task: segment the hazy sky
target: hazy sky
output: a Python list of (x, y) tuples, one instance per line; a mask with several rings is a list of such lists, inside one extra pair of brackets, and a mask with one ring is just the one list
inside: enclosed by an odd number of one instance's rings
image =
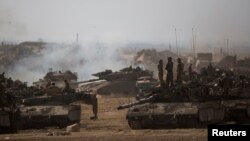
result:
[(0, 40), (14, 41), (35, 40), (41, 38), (46, 41), (61, 42), (71, 42), (75, 41), (76, 33), (79, 33), (80, 42), (105, 42), (110, 43), (142, 42), (175, 44), (175, 34), (174, 29), (177, 29), (178, 43), (185, 45), (189, 45), (192, 37), (192, 28), (194, 28), (197, 36), (197, 42), (202, 44), (222, 42), (227, 38), (236, 44), (250, 45), (250, 0), (0, 0)]

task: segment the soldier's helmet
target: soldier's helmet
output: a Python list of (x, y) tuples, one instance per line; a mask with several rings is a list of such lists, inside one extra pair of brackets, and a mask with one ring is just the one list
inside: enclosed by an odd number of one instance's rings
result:
[(159, 64), (162, 64), (163, 62), (163, 60), (161, 58), (159, 61)]
[(172, 58), (170, 57), (168, 57), (168, 61), (172, 61)]
[(181, 58), (178, 58), (177, 61), (180, 62), (181, 62)]

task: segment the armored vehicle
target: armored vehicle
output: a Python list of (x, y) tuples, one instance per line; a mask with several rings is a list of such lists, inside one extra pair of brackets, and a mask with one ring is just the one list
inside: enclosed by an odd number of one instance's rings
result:
[[(94, 79), (88, 82), (84, 83), (79, 83), (79, 90), (86, 90), (84, 91), (90, 90), (94, 91), (99, 94), (102, 95), (109, 95), (113, 96), (126, 95), (133, 95), (137, 94), (138, 87), (137, 89), (136, 85), (136, 81), (141, 77), (146, 76), (152, 78), (153, 73), (147, 70), (143, 70), (139, 67), (135, 68), (131, 67), (126, 67), (128, 68), (124, 68), (119, 71), (114, 72), (111, 70), (105, 70), (105, 71), (93, 74), (93, 76), (99, 77), (97, 78), (99, 79)], [(138, 86), (142, 84), (143, 85), (147, 83), (139, 82), (138, 80)]]
[(249, 95), (250, 88), (248, 82), (244, 83), (248, 86), (242, 87), (236, 85), (233, 87), (225, 94), (221, 88), (217, 85), (194, 83), (179, 85), (167, 88), (163, 88), (159, 87), (152, 90), (151, 93), (148, 93), (136, 101), (132, 103), (122, 105), (118, 107), (118, 110), (122, 109), (129, 108), (126, 117), (128, 121), (129, 126), (133, 129), (156, 128), (175, 128), (182, 127), (180, 128), (191, 127), (204, 127), (209, 124), (222, 124), (230, 122), (235, 122), (239, 124), (243, 124), (250, 123), (250, 93)]
[[(20, 81), (14, 81), (10, 78), (5, 78), (4, 73), (0, 75), (0, 133), (5, 132), (16, 132), (20, 129), (33, 128), (41, 128), (49, 126), (55, 126), (64, 127), (70, 124), (76, 123), (80, 123), (81, 109), (81, 105), (73, 105), (74, 102), (79, 101), (83, 101), (84, 103), (92, 105), (94, 116), (90, 119), (97, 119), (97, 100), (96, 95), (91, 92), (77, 92), (71, 87), (65, 84), (71, 84), (66, 81), (69, 80), (75, 80), (78, 78), (74, 74), (67, 70), (65, 73), (60, 72), (56, 73), (52, 72), (47, 74), (44, 78), (46, 80), (52, 81), (52, 83), (46, 87), (40, 87), (28, 86), (24, 83)], [(59, 83), (59, 79), (65, 89), (56, 86), (55, 81)]]
[(64, 127), (71, 124), (75, 123), (79, 123), (81, 118), (81, 106), (79, 105), (71, 105), (71, 103), (78, 101), (82, 101), (93, 106), (93, 112), (94, 116), (90, 118), (96, 119), (97, 117), (97, 100), (96, 95), (91, 94), (82, 92), (78, 92), (80, 93), (71, 93), (59, 95), (47, 96), (45, 95), (41, 96), (37, 96), (30, 98), (23, 99), (22, 104), (20, 108), (21, 128), (40, 128), (48, 126), (55, 126)]
[(33, 82), (33, 85), (38, 88), (45, 88), (52, 84), (53, 83), (54, 83), (56, 87), (60, 88), (64, 88), (64, 81), (67, 80), (69, 82), (70, 86), (70, 87), (74, 89), (78, 87), (77, 78), (78, 80), (77, 75), (77, 74), (75, 71), (74, 73), (69, 70), (65, 71), (52, 71), (52, 69), (50, 69), (48, 73), (43, 77), (43, 79), (38, 80), (40, 81)]
[(144, 76), (139, 78), (138, 78), (135, 85), (136, 85), (136, 86), (138, 93), (136, 96), (136, 99), (139, 100), (141, 96), (142, 98), (144, 94), (151, 91), (152, 89), (158, 85), (159, 85), (159, 82), (155, 79), (151, 77), (153, 76)]
[(98, 77), (100, 78), (98, 79), (103, 79), (109, 81), (115, 81), (119, 80), (124, 81), (136, 81), (139, 77), (146, 76), (152, 76), (153, 74), (153, 73), (147, 70), (143, 70), (139, 67), (133, 68), (131, 65), (130, 67), (124, 68), (119, 71), (115, 72), (114, 72), (111, 70), (105, 70), (105, 71), (94, 74), (92, 75)]
[(32, 128), (42, 128), (52, 126), (56, 126), (61, 127), (59, 128), (65, 127), (71, 124), (78, 123), (80, 122), (81, 112), (81, 106), (79, 105), (61, 105), (53, 106), (47, 105), (45, 106), (32, 106), (22, 107), (20, 108), (21, 118), (21, 123), (20, 127), (23, 129)]

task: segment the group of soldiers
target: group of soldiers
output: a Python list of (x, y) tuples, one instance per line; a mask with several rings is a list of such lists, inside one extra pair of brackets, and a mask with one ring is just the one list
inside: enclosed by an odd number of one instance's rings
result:
[[(164, 75), (163, 64), (163, 60), (159, 60), (158, 69), (158, 75), (161, 85), (162, 86), (166, 85), (165, 86), (169, 87), (174, 85), (173, 74), (173, 62), (171, 57), (168, 57), (168, 61), (166, 65), (165, 69), (167, 72), (166, 78), (166, 82), (164, 82), (163, 75)], [(182, 76), (183, 78), (184, 70), (184, 65), (180, 57), (179, 59), (178, 57), (177, 62), (178, 62), (177, 67), (177, 77), (176, 82), (179, 84), (181, 84), (183, 79)]]
[[(171, 57), (168, 57), (168, 61), (165, 68), (166, 72), (166, 79), (165, 83), (163, 78), (164, 74), (163, 64), (163, 60), (159, 60), (158, 69), (158, 75), (160, 83), (162, 87), (169, 87), (174, 86), (174, 84), (180, 85), (181, 83), (185, 81), (187, 85), (191, 83), (197, 83), (205, 85), (214, 84), (212, 83), (217, 83), (219, 88), (220, 87), (223, 91), (223, 95), (227, 95), (229, 94), (229, 90), (233, 88), (234, 87), (243, 87), (241, 86), (236, 86), (236, 84), (239, 85), (244, 85), (248, 84), (248, 79), (241, 79), (236, 73), (229, 70), (223, 70), (214, 68), (211, 63), (206, 67), (201, 69), (199, 74), (192, 69), (192, 64), (189, 65), (188, 70), (188, 75), (185, 75), (184, 70), (184, 65), (181, 59), (179, 57), (177, 60), (178, 64), (177, 65), (177, 69), (176, 71), (177, 75), (176, 79), (176, 83), (174, 83), (173, 76), (173, 64), (174, 64)], [(187, 78), (183, 76), (188, 76)]]

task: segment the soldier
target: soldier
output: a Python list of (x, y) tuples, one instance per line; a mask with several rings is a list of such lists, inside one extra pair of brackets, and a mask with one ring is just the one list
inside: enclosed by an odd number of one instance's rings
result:
[(98, 102), (97, 98), (95, 94), (90, 94), (91, 99), (92, 109), (94, 115), (91, 117), (90, 118), (91, 120), (95, 120), (98, 119), (97, 112), (98, 114)]
[(221, 81), (221, 85), (223, 89), (223, 95), (225, 96), (229, 94), (229, 90), (232, 86), (232, 82), (233, 83), (231, 79), (230, 78), (229, 74), (228, 73), (224, 74), (225, 76), (224, 77)]
[(188, 69), (189, 75), (192, 74), (193, 70), (192, 69), (192, 64), (190, 64)]
[(9, 88), (13, 85), (13, 81), (10, 76), (8, 80), (7, 78), (7, 87)]
[(182, 77), (184, 68), (184, 64), (182, 62), (180, 58), (178, 58), (177, 62), (178, 60), (177, 71), (177, 83), (181, 84), (182, 82)]
[(158, 69), (158, 75), (160, 82), (160, 83), (162, 87), (164, 83), (163, 76), (163, 60), (159, 60)]
[(214, 70), (215, 70), (213, 66), (212, 67), (212, 63), (210, 63), (207, 68), (208, 75), (211, 76), (214, 74)]
[(193, 80), (194, 79), (193, 75), (193, 71), (192, 64), (190, 64), (188, 68), (189, 80)]
[(165, 69), (167, 70), (167, 74), (166, 81), (167, 87), (172, 86), (173, 86), (173, 65), (172, 58), (170, 57), (168, 57), (168, 62)]
[(0, 82), (5, 82), (5, 73), (4, 71), (1, 75), (0, 73)]
[(64, 87), (63, 92), (67, 92), (66, 93), (70, 91), (70, 86), (67, 80), (64, 80), (65, 85), (65, 89)]

